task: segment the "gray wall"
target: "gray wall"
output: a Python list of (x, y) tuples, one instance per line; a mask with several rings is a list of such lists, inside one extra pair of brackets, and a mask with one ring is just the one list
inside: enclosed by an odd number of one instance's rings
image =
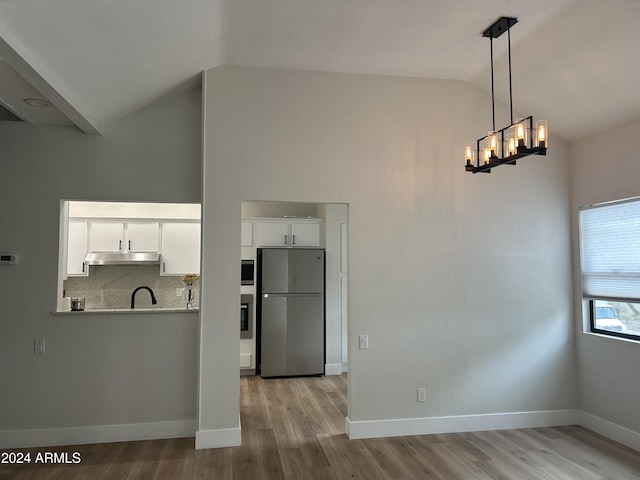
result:
[[(56, 306), (60, 199), (187, 202), (200, 203), (201, 182), (201, 88), (190, 88), (174, 92), (154, 104), (106, 127), (104, 136), (88, 136), (73, 128), (44, 127), (0, 124), (0, 144), (2, 148), (2, 187), (0, 191), (0, 251), (17, 253), (20, 257), (18, 265), (0, 268), (0, 386), (0, 443), (6, 439), (2, 432), (14, 430), (195, 420), (196, 415), (198, 319), (196, 314), (104, 316), (52, 316)], [(33, 340), (46, 337), (46, 355), (33, 355)]]
[(580, 410), (640, 433), (640, 416), (637, 411), (640, 400), (640, 350), (636, 343), (592, 334), (584, 332), (588, 313), (582, 302), (579, 264), (578, 207), (590, 204), (638, 196), (640, 192), (638, 185), (640, 170), (636, 141), (640, 136), (640, 120), (636, 120), (572, 144), (571, 151), (572, 180), (571, 184), (572, 204), (571, 215), (573, 230), (575, 297), (576, 312), (574, 326), (576, 331), (578, 360)]
[[(568, 179), (565, 146), (555, 138), (550, 156), (521, 160), (516, 167), (502, 167), (489, 175), (464, 173), (461, 151), (471, 134), (482, 135), (489, 121), (490, 97), (464, 82), (231, 67), (219, 67), (205, 72), (205, 137), (203, 211), (204, 238), (217, 248), (203, 251), (200, 411), (201, 431), (238, 427), (238, 379), (226, 371), (237, 371), (237, 272), (241, 201), (248, 198), (281, 201), (348, 203), (349, 207), (350, 420), (358, 421), (576, 408), (576, 394), (574, 334), (571, 327), (572, 303)], [(357, 349), (357, 334), (369, 334), (369, 350)], [(416, 403), (416, 387), (427, 386), (427, 402)], [(506, 108), (497, 113), (506, 119)]]
[[(103, 137), (88, 137), (73, 129), (0, 125), (4, 185), (0, 193), (0, 250), (20, 253), (20, 265), (0, 268), (1, 329), (0, 362), (11, 367), (0, 369), (0, 433), (11, 430), (195, 420), (199, 381), (200, 430), (235, 428), (238, 424), (239, 396), (237, 324), (241, 203), (244, 199), (348, 204), (350, 236), (350, 418), (357, 421), (576, 408), (578, 402), (572, 313), (567, 154), (563, 143), (554, 138), (551, 155), (527, 159), (484, 176), (463, 173), (461, 147), (488, 121), (489, 96), (464, 82), (223, 67), (207, 71), (205, 104), (204, 231), (200, 370), (198, 379), (198, 322), (195, 315), (102, 316), (93, 318), (50, 315), (56, 305), (59, 199), (200, 202), (201, 92), (182, 90), (108, 127)], [(34, 337), (47, 338), (47, 354), (32, 354)], [(369, 334), (370, 350), (357, 350), (357, 334)], [(416, 386), (427, 386), (427, 402), (415, 402)]]

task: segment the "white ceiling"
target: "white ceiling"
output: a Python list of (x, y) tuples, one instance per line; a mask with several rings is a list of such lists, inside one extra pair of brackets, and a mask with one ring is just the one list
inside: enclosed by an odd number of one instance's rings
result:
[[(480, 33), (500, 16), (516, 16), (520, 22), (511, 30), (514, 102), (515, 111), (549, 119), (550, 129), (570, 141), (640, 116), (640, 96), (636, 92), (636, 79), (640, 78), (640, 61), (636, 50), (640, 42), (640, 0), (427, 0), (99, 0), (0, 0), (0, 57), (86, 133), (99, 133), (103, 126), (143, 106), (196, 77), (202, 71), (221, 64), (227, 64), (466, 80), (490, 91), (489, 42)], [(497, 99), (508, 102), (505, 35), (494, 41)], [(6, 104), (12, 78), (0, 69), (0, 97)], [(510, 119), (498, 119), (498, 128)]]

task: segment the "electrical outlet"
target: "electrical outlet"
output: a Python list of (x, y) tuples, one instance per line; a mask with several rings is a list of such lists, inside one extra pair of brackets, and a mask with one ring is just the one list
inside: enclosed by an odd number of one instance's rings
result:
[(417, 392), (417, 402), (421, 403), (425, 402), (426, 395), (426, 391), (424, 387), (418, 387)]
[(35, 339), (34, 340), (34, 354), (44, 354), (45, 352), (45, 339), (43, 338), (37, 338)]
[(184, 289), (185, 288), (176, 288), (176, 295), (177, 297), (181, 297), (183, 293)]
[(368, 339), (368, 335), (359, 335), (359, 349), (368, 349), (369, 347)]

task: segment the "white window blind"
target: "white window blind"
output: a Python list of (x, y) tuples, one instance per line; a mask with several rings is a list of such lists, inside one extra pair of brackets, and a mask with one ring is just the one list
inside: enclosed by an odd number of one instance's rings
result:
[(580, 210), (580, 240), (583, 295), (586, 298), (596, 298), (616, 300), (640, 301), (640, 199), (636, 199), (585, 207)]

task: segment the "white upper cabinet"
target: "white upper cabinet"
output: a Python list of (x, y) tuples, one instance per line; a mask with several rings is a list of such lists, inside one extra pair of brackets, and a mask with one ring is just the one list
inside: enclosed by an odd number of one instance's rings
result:
[(160, 234), (158, 222), (126, 221), (117, 222), (115, 221), (98, 221), (96, 222), (90, 222), (89, 245), (89, 251), (94, 252), (155, 252), (159, 251), (159, 240)]
[(90, 222), (89, 245), (90, 252), (119, 252), (123, 250), (124, 246), (124, 222)]
[(127, 222), (127, 237), (126, 248), (131, 252), (159, 252), (159, 246), (160, 230), (158, 222)]
[(320, 246), (320, 220), (306, 221), (268, 221), (258, 221), (259, 237), (259, 246), (269, 247), (270, 246), (293, 247)]
[(291, 246), (320, 246), (320, 223), (301, 223), (295, 222), (290, 224), (290, 231), (291, 235), (290, 242)]
[(88, 267), (85, 263), (85, 258), (88, 252), (88, 223), (85, 221), (71, 221), (68, 226), (67, 255), (67, 276), (88, 276)]
[(161, 246), (162, 261), (161, 270), (161, 275), (179, 275), (193, 273), (200, 274), (200, 234), (201, 228), (200, 223), (187, 223), (162, 223)]
[(259, 228), (259, 246), (288, 246), (289, 224), (286, 222), (259, 222), (258, 226)]

